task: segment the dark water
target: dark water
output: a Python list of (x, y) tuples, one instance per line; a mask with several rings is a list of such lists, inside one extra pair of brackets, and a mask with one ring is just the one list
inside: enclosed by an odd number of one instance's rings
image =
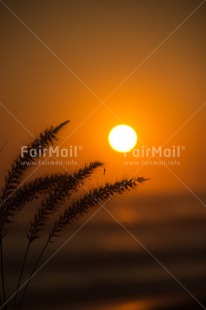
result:
[[(193, 197), (180, 195), (159, 197), (145, 197), (141, 196), (137, 199), (132, 196), (128, 199), (119, 198), (107, 207), (118, 221), (113, 218), (103, 209), (77, 233), (45, 266), (33, 279), (24, 302), (24, 309), (73, 309), (121, 310), (188, 309), (206, 309), (206, 208)], [(5, 245), (6, 257), (7, 295), (10, 296), (14, 290), (26, 241), (24, 236), (25, 224), (19, 222), (7, 237)], [(69, 238), (89, 217), (91, 213), (64, 232), (63, 236), (50, 246), (42, 259), (42, 263)], [(38, 241), (30, 253), (26, 269), (28, 275), (43, 243)], [(122, 223), (126, 229), (126, 231), (118, 222)], [(27, 218), (26, 212), (23, 218)]]

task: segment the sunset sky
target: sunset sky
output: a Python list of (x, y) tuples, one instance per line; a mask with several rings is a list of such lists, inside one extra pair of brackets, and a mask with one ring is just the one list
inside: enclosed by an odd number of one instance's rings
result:
[[(143, 194), (177, 192), (187, 193), (188, 189), (198, 195), (205, 190), (206, 171), (205, 166), (205, 128), (206, 110), (205, 79), (206, 75), (205, 58), (206, 53), (205, 26), (206, 6), (200, 0), (186, 1), (148, 1), (23, 1), (0, 1), (0, 22), (1, 40), (0, 75), (1, 127), (0, 147), (9, 139), (1, 154), (1, 182), (12, 160), (20, 151), (20, 147), (28, 143), (32, 138), (29, 132), (35, 136), (43, 129), (69, 119), (70, 123), (60, 134), (60, 142), (64, 148), (73, 145), (82, 146), (78, 159), (78, 167), (91, 160), (100, 160), (105, 162), (107, 173), (98, 177), (100, 183), (106, 179), (113, 180), (126, 176), (144, 176), (152, 179), (140, 189)], [(136, 130), (139, 140), (136, 147), (147, 146), (160, 146), (168, 140), (165, 146), (170, 147), (179, 145), (185, 147), (180, 160), (180, 166), (168, 166), (169, 170), (164, 166), (125, 166), (123, 154), (113, 151), (108, 143), (108, 134), (113, 127), (120, 124), (128, 124)], [(129, 153), (126, 160), (138, 161)], [(44, 174), (47, 169), (41, 168), (37, 174)], [(64, 168), (58, 166), (59, 171), (65, 172)]]
[[(8, 233), (0, 247), (2, 291), (1, 301), (9, 302), (12, 307), (15, 291), (31, 274), (32, 284), (22, 309), (40, 309), (109, 310), (122, 309), (126, 310), (183, 309), (205, 309), (206, 250), (205, 213), (206, 147), (205, 141), (206, 123), (206, 35), (206, 0), (30, 0), (0, 0), (0, 188), (4, 185), (6, 189), (1, 196), (2, 224), (8, 227)], [(41, 159), (41, 163), (48, 163), (26, 170), (16, 169), (10, 182), (5, 180), (12, 162), (28, 144), (47, 128), (58, 125), (67, 120), (71, 121), (59, 131), (55, 147), (77, 151), (77, 157)], [(41, 176), (78, 171), (84, 165), (96, 161), (104, 162), (104, 166), (99, 167), (85, 180), (68, 188), (67, 197), (59, 184), (51, 186), (47, 179), (28, 186), (21, 196), (22, 181), (27, 182)], [(137, 145), (126, 154), (114, 150), (115, 138), (108, 141), (109, 134), (114, 127), (122, 124), (131, 126), (138, 136)], [(79, 205), (76, 201), (90, 189), (134, 177), (144, 177), (150, 179), (129, 192), (127, 182), (115, 184), (117, 194), (111, 202), (114, 189), (106, 185), (108, 192), (101, 188), (99, 196), (92, 192)], [(146, 156), (139, 153), (153, 148), (176, 152), (173, 157)], [(58, 238), (50, 244), (48, 234), (60, 219)], [(32, 232), (32, 226), (36, 232), (37, 241), (33, 247), (34, 238), (26, 239), (26, 232)], [(15, 304), (21, 304), (19, 292)], [(40, 230), (35, 222), (39, 215)], [(10, 215), (14, 225), (7, 224)], [(19, 170), (25, 172), (22, 179)], [(124, 185), (128, 191), (122, 194)], [(41, 250), (45, 238), (47, 244)], [(6, 288), (4, 293), (4, 272)], [(56, 175), (51, 182), (58, 180)], [(37, 263), (33, 266), (37, 256)]]

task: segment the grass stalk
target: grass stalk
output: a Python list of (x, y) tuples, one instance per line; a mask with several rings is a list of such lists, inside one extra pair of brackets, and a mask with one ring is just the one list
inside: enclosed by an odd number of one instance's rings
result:
[[(24, 269), (26, 262), (26, 261), (28, 254), (31, 243), (28, 242), (27, 245), (23, 260), (20, 272), (20, 274), (18, 279), (17, 288), (16, 290), (17, 292), (20, 285), (23, 274)], [(16, 309), (17, 300), (18, 296), (18, 293), (16, 293), (14, 300), (14, 310)]]
[[(107, 184), (91, 191), (80, 199), (76, 201), (70, 206), (65, 210), (63, 214), (59, 216), (58, 220), (56, 220), (52, 228), (49, 233), (48, 238), (31, 272), (30, 277), (31, 278), (35, 271), (40, 261), (50, 242), (62, 232), (65, 227), (73, 222), (77, 221), (83, 214), (87, 213), (88, 209), (96, 206), (103, 203), (116, 194), (121, 194), (127, 190), (134, 188), (139, 182), (139, 184), (147, 180), (147, 179), (140, 177), (138, 178), (133, 178), (129, 180), (125, 179), (121, 181), (111, 184), (107, 183)], [(22, 304), (30, 283), (29, 280), (25, 286), (25, 287), (21, 297), (20, 304), (18, 310), (22, 310), (21, 309)]]
[[(6, 300), (6, 296), (5, 283), (4, 268), (4, 264), (3, 249), (3, 238), (1, 237), (0, 240), (0, 257), (1, 273), (1, 277), (2, 293), (2, 303), (4, 304)], [(2, 227), (1, 225), (0, 233), (2, 237)], [(6, 306), (5, 304), (4, 309), (7, 310), (7, 305)]]
[[(4, 216), (8, 208), (7, 202), (13, 195), (17, 189), (26, 171), (29, 167), (29, 165), (24, 165), (22, 164), (24, 161), (31, 162), (35, 160), (29, 155), (29, 150), (34, 149), (37, 151), (37, 157), (41, 156), (42, 149), (46, 148), (54, 142), (57, 138), (58, 132), (70, 121), (66, 121), (55, 127), (51, 126), (50, 128), (45, 130), (40, 134), (38, 138), (33, 140), (33, 141), (28, 147), (28, 152), (22, 156), (18, 155), (11, 165), (11, 167), (8, 171), (7, 176), (5, 179), (5, 183), (1, 193), (0, 200), (0, 216), (1, 220), (0, 235), (0, 255), (1, 275), (2, 289), (3, 299), (3, 303), (5, 303), (6, 299), (5, 283), (4, 270), (3, 243), (3, 237), (6, 234), (5, 225), (9, 223), (9, 218)], [(5, 305), (4, 309), (7, 309), (7, 305)]]
[[(43, 256), (44, 252), (45, 252), (48, 245), (50, 241), (50, 238), (48, 238), (43, 247), (36, 261), (30, 274), (29, 278), (31, 278), (34, 273), (35, 272), (37, 267)], [(25, 286), (23, 290), (23, 291), (20, 301), (19, 305), (18, 310), (21, 310), (23, 304), (24, 298), (28, 289), (29, 285), (31, 281), (30, 279)]]
[[(45, 130), (35, 139), (28, 145), (27, 152), (21, 158), (20, 154), (13, 162), (7, 174), (0, 198), (0, 259), (2, 294), (0, 298), (4, 309), (7, 310), (7, 305), (5, 283), (5, 271), (3, 249), (3, 238), (6, 234), (8, 224), (12, 222), (26, 204), (41, 197), (43, 198), (40, 205), (31, 222), (27, 234), (27, 243), (18, 279), (14, 302), (14, 310), (21, 308), (32, 277), (41, 261), (48, 246), (66, 227), (79, 219), (92, 208), (98, 205), (103, 205), (103, 203), (117, 194), (121, 194), (135, 187), (147, 179), (140, 177), (141, 178), (124, 179), (113, 184), (107, 183), (103, 186), (96, 187), (83, 196), (68, 205), (53, 223), (48, 233), (48, 237), (37, 258), (31, 271), (29, 279), (23, 288), (23, 292), (19, 296), (20, 287), (27, 262), (31, 246), (36, 239), (40, 238), (50, 220), (52, 215), (65, 203), (72, 192), (77, 191), (84, 180), (92, 175), (95, 169), (104, 165), (100, 162), (92, 162), (73, 174), (54, 174), (44, 177), (38, 178), (21, 186), (20, 185), (26, 171), (31, 165), (23, 165), (24, 161), (32, 162), (41, 156), (43, 151), (57, 139), (57, 133), (69, 122), (66, 121), (55, 127), (51, 127)], [(30, 157), (29, 152), (32, 148), (38, 152), (36, 158)]]
[[(103, 165), (103, 163), (99, 162), (92, 162), (88, 165), (85, 165), (84, 169), (80, 169), (73, 175), (66, 174), (64, 177), (55, 189), (49, 193), (49, 195), (42, 201), (41, 206), (35, 215), (33, 220), (30, 224), (29, 230), (27, 234), (28, 242), (21, 269), (18, 281), (16, 290), (18, 290), (20, 286), (27, 257), (29, 249), (34, 240), (38, 239), (40, 234), (43, 229), (45, 224), (49, 219), (49, 218), (61, 205), (64, 201), (66, 197), (68, 198), (72, 191), (76, 190), (80, 182), (87, 178), (92, 174), (94, 170)], [(17, 298), (18, 292), (15, 296), (14, 309), (16, 308)], [(41, 258), (36, 261), (38, 265), (38, 263)], [(36, 263), (34, 267), (36, 269)]]

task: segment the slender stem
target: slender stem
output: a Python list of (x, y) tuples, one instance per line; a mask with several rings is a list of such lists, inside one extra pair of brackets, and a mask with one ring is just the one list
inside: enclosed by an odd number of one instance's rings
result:
[(17, 292), (15, 296), (14, 303), (14, 310), (16, 309), (16, 305), (17, 301), (18, 291), (21, 281), (23, 273), (25, 267), (26, 261), (28, 254), (31, 243), (29, 240), (28, 242), (24, 256), (23, 262), (22, 264), (20, 273), (17, 286), (16, 290)]
[[(2, 294), (3, 304), (5, 303), (6, 299), (5, 282), (4, 272), (4, 268), (3, 251), (3, 238), (2, 234), (3, 236), (2, 229), (2, 222), (1, 220), (0, 236), (0, 258), (1, 264), (0, 262), (1, 266), (1, 274), (2, 290)], [(5, 310), (7, 310), (7, 305), (4, 306)]]
[[(39, 255), (38, 259), (37, 259), (35, 264), (29, 277), (30, 278), (31, 278), (35, 271), (45, 251), (49, 243), (51, 238), (49, 237), (44, 246), (42, 250)], [(18, 310), (20, 310), (22, 306), (25, 295), (27, 291), (29, 285), (31, 281), (31, 279), (30, 279), (25, 286), (19, 305)]]

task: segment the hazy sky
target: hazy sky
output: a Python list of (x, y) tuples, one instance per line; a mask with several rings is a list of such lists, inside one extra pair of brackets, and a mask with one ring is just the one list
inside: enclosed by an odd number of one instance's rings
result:
[[(98, 159), (106, 162), (108, 179), (124, 176), (141, 175), (153, 178), (145, 187), (145, 193), (154, 192), (187, 191), (183, 183), (196, 193), (204, 190), (206, 174), (205, 163), (206, 148), (205, 143), (205, 127), (206, 107), (202, 105), (206, 102), (205, 87), (206, 69), (205, 65), (206, 45), (205, 33), (206, 19), (206, 5), (199, 0), (186, 0), (110, 1), (10, 1), (0, 1), (0, 29), (1, 37), (0, 60), (0, 99), (1, 127), (0, 146), (9, 138), (9, 141), (1, 154), (1, 179), (12, 159), (19, 151), (21, 145), (29, 142), (31, 138), (25, 127), (34, 135), (46, 127), (70, 119), (71, 123), (60, 135), (60, 142), (72, 134), (63, 146), (76, 145), (84, 146), (78, 161), (79, 167), (86, 161)], [(134, 127), (142, 143), (148, 146), (159, 146), (169, 139), (167, 146), (171, 147), (178, 145), (185, 146), (180, 166), (170, 166), (171, 172), (163, 166), (140, 167), (125, 167), (122, 154), (114, 152), (108, 145), (107, 137), (111, 127), (124, 122)], [(128, 155), (129, 160), (137, 160)], [(12, 118), (9, 112), (17, 119)], [(43, 168), (39, 173), (44, 173)]]

